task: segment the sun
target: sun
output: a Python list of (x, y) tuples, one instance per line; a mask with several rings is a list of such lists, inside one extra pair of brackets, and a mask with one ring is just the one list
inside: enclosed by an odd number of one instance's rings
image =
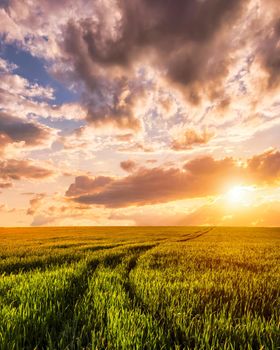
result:
[(249, 204), (251, 198), (250, 197), (251, 188), (244, 186), (235, 186), (228, 191), (227, 196), (228, 201), (232, 204)]

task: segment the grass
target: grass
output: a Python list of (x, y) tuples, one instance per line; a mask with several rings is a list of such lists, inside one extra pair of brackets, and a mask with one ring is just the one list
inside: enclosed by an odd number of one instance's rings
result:
[(179, 228), (174, 227), (154, 228), (80, 228), (22, 228), (0, 229), (0, 306), (0, 350), (35, 349), (95, 349), (229, 349), (256, 350), (264, 349), (275, 350), (280, 348), (280, 228)]

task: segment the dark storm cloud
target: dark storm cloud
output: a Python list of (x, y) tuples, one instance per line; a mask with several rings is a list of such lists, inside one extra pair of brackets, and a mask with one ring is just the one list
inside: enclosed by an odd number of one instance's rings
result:
[(54, 173), (51, 170), (40, 167), (34, 164), (27, 160), (14, 160), (10, 159), (8, 160), (0, 161), (0, 179), (6, 180), (10, 180), (33, 179), (41, 179), (49, 177)]
[[(229, 62), (227, 55), (230, 45), (226, 40), (220, 40), (229, 29), (228, 25), (234, 21), (239, 13), (241, 1), (231, 0), (227, 1), (221, 0), (208, 1), (178, 0), (168, 0), (163, 2), (158, 0), (150, 1), (125, 1), (126, 14), (125, 23), (127, 33), (134, 33), (135, 37), (132, 41), (132, 50), (128, 47), (127, 53), (133, 51), (134, 47), (149, 47), (157, 52), (158, 58), (156, 64), (167, 69), (167, 74), (171, 81), (178, 83), (182, 86), (190, 86), (197, 82), (202, 87), (211, 82), (212, 90), (217, 83), (215, 79), (219, 79), (227, 74), (227, 69)], [(195, 103), (197, 91), (191, 91), (189, 97)]]
[(0, 151), (7, 143), (20, 142), (24, 141), (26, 145), (36, 145), (41, 143), (48, 137), (48, 132), (42, 127), (35, 124), (31, 122), (27, 122), (21, 119), (7, 114), (8, 113), (0, 112), (0, 139), (2, 139), (0, 146)]
[[(81, 71), (81, 75), (85, 77), (85, 70), (89, 67), (80, 63), (98, 62), (102, 65), (127, 67), (131, 61), (138, 57), (142, 49), (152, 48), (158, 51), (170, 54), (170, 49), (172, 49), (171, 55), (177, 54), (180, 49), (190, 43), (196, 43), (203, 44), (211, 40), (224, 24), (230, 22), (237, 14), (241, 1), (235, 0), (207, 0), (203, 1), (197, 0), (126, 0), (117, 2), (121, 12), (121, 18), (116, 29), (118, 37), (109, 34), (101, 17), (99, 21), (87, 19), (74, 24), (69, 24), (68, 31), (68, 40), (66, 40), (66, 46), (69, 52), (77, 56), (77, 68)], [(80, 46), (86, 47), (89, 61), (79, 56), (81, 53)], [(187, 76), (186, 81), (192, 80)], [(210, 57), (205, 57), (206, 61)]]

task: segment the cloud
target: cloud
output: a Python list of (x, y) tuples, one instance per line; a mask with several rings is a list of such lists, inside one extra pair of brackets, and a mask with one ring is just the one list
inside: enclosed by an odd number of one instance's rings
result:
[(0, 189), (3, 189), (12, 187), (12, 183), (10, 182), (0, 182)]
[(54, 89), (50, 87), (44, 87), (36, 83), (32, 83), (18, 74), (13, 73), (13, 71), (16, 67), (15, 65), (6, 61), (2, 60), (1, 64), (2, 68), (1, 77), (0, 86), (0, 90), (5, 92), (7, 90), (8, 94), (19, 95), (22, 97), (29, 98), (40, 98), (43, 100), (54, 100)]
[(171, 147), (172, 149), (177, 151), (190, 149), (194, 146), (206, 144), (211, 140), (213, 136), (213, 132), (211, 132), (207, 130), (206, 129), (201, 132), (197, 132), (196, 130), (192, 129), (188, 129), (183, 131), (182, 130), (177, 133), (171, 143)]
[(52, 224), (55, 220), (57, 218), (51, 217), (46, 217), (42, 215), (37, 215), (33, 220), (31, 224), (31, 226), (35, 226), (33, 227), (40, 226), (46, 226)]
[(126, 0), (122, 1), (98, 2), (92, 6), (95, 10), (95, 16), (69, 21), (64, 33), (63, 40), (64, 59), (70, 67), (68, 77), (72, 75), (73, 79), (77, 82), (81, 81), (83, 88), (82, 101), (88, 110), (87, 121), (97, 126), (109, 124), (122, 128), (138, 130), (140, 126), (139, 120), (135, 116), (135, 107), (143, 92), (153, 88), (150, 84), (151, 80), (147, 83), (137, 67), (145, 62), (160, 72), (162, 77), (166, 76), (167, 80), (179, 89), (184, 91), (184, 95), (191, 101), (196, 103), (199, 99), (200, 92), (214, 96), (216, 90), (221, 90), (221, 82), (228, 74), (228, 69), (230, 65), (229, 52), (233, 48), (225, 33), (230, 34), (230, 24), (239, 18), (243, 2), (239, 0), (192, 1), (188, 0), (167, 1), (163, 3), (159, 1)]
[[(187, 163), (185, 167), (187, 170), (174, 168), (165, 169), (160, 167), (151, 169), (141, 168), (136, 172), (128, 176), (121, 179), (113, 180), (99, 192), (92, 194), (86, 194), (74, 198), (75, 202), (86, 204), (96, 204), (103, 205), (107, 207), (123, 207), (135, 205), (138, 206), (149, 204), (161, 203), (186, 198), (191, 198), (216, 194), (222, 189), (221, 178), (228, 177), (229, 173), (233, 173), (236, 169), (234, 162), (229, 159), (216, 161), (211, 158), (203, 158)], [(208, 169), (209, 165), (213, 169)]]
[[(135, 108), (139, 98), (144, 91), (139, 88), (134, 86), (129, 82), (123, 79), (115, 81), (110, 85), (104, 86), (94, 94), (84, 94), (84, 101), (83, 101), (87, 108), (87, 115), (86, 120), (91, 124), (97, 126), (112, 125), (121, 129), (131, 129), (136, 131), (140, 129), (140, 121), (135, 116)], [(96, 101), (103, 101), (102, 105)]]
[(29, 204), (29, 208), (27, 210), (27, 215), (34, 215), (39, 208), (43, 199), (47, 196), (46, 195), (45, 193), (39, 193), (41, 194), (36, 194), (31, 200), (30, 198)]
[(234, 159), (228, 157), (221, 160), (216, 160), (210, 156), (205, 156), (196, 158), (188, 162), (184, 165), (184, 169), (190, 174), (194, 175), (195, 177), (200, 176), (217, 176), (224, 172), (226, 174), (231, 172), (236, 169), (239, 171), (239, 167), (235, 163)]
[(66, 193), (67, 196), (77, 196), (81, 194), (88, 193), (93, 193), (97, 192), (101, 190), (107, 185), (113, 181), (110, 177), (102, 176), (97, 177), (93, 179), (90, 178), (86, 176), (79, 176), (75, 178), (75, 183), (70, 185), (69, 189)]
[[(273, 89), (279, 87), (280, 77), (280, 59), (279, 61), (280, 51), (279, 43), (280, 39), (280, 21), (278, 11), (278, 6), (280, 5), (275, 3), (275, 12), (273, 12), (273, 8), (272, 6), (269, 8), (273, 15), (271, 19), (268, 23), (265, 34), (259, 42), (258, 51), (259, 49), (259, 55), (262, 66), (268, 74), (267, 85), (267, 89)], [(273, 0), (269, 3), (273, 4)]]
[(52, 87), (39, 85), (38, 83), (33, 83), (14, 72), (17, 67), (16, 65), (0, 58), (0, 73), (1, 77), (0, 84), (0, 103), (2, 111), (8, 114), (27, 119), (30, 115), (34, 116), (34, 115), (46, 118), (52, 118), (72, 120), (70, 119), (78, 120), (86, 118), (86, 109), (77, 102), (64, 103), (59, 105), (53, 104), (54, 96), (56, 91)]
[(0, 204), (0, 212), (4, 213), (5, 214), (10, 213), (14, 213), (16, 210), (16, 208), (10, 208), (5, 204)]
[[(12, 0), (2, 10), (21, 34), (19, 37), (10, 25), (6, 31), (23, 47), (38, 56), (47, 59), (49, 72), (67, 85), (81, 94), (80, 112), (69, 111), (69, 115), (85, 119), (87, 123), (94, 127), (117, 128), (125, 130), (130, 129), (135, 133), (143, 129), (147, 132), (147, 138), (152, 138), (149, 128), (152, 123), (155, 135), (159, 122), (167, 134), (171, 126), (153, 118), (156, 108), (163, 120), (167, 115), (177, 119), (179, 113), (185, 122), (197, 118), (203, 125), (198, 133), (198, 140), (207, 125), (218, 124), (229, 114), (234, 122), (235, 112), (240, 117), (238, 125), (243, 125), (242, 114), (245, 120), (255, 106), (247, 99), (258, 100), (256, 89), (261, 80), (256, 69), (250, 69), (253, 61), (259, 61), (271, 77), (277, 77), (277, 70), (272, 72), (270, 67), (277, 67), (278, 38), (277, 23), (277, 4), (273, 1), (264, 2), (259, 5), (252, 1), (230, 0), (199, 1), (188, 0), (164, 1), (130, 0), (83, 1), (77, 2), (69, 0), (56, 4), (52, 1), (30, 1), (28, 5), (18, 0)], [(38, 115), (71, 118), (58, 107), (34, 104), (28, 107)], [(188, 142), (171, 143), (171, 147), (178, 149), (189, 149)], [(182, 106), (172, 97), (177, 90), (182, 94)], [(162, 102), (151, 96), (164, 90)], [(248, 111), (243, 109), (241, 103), (236, 107), (242, 96), (246, 101)], [(252, 92), (248, 84), (246, 75), (252, 77)], [(227, 113), (220, 113), (220, 109), (226, 101)], [(199, 106), (196, 115), (190, 111), (193, 105)], [(209, 110), (213, 111), (214, 120), (210, 120)], [(268, 16), (259, 16), (262, 11), (267, 11)], [(252, 128), (248, 127), (248, 133), (252, 133)], [(38, 91), (29, 87), (25, 90)], [(277, 87), (277, 82), (269, 84)], [(216, 114), (223, 114), (219, 119)], [(170, 146), (170, 142), (166, 141), (166, 145)], [(5, 40), (10, 41), (6, 35)]]
[(4, 148), (7, 144), (11, 143), (24, 142), (25, 145), (30, 146), (34, 146), (43, 143), (43, 141), (47, 139), (49, 135), (48, 129), (38, 124), (32, 122), (28, 122), (16, 117), (12, 116), (0, 111), (0, 137), (1, 141), (0, 150)]
[(3, 73), (3, 72), (6, 73), (10, 73), (17, 68), (17, 67), (18, 66), (13, 63), (11, 63), (7, 61), (0, 57), (0, 72)]
[[(10, 44), (16, 42), (22, 48), (30, 52), (35, 56), (40, 56), (49, 59), (53, 59), (59, 56), (60, 52), (57, 41), (58, 37), (57, 35), (61, 33), (61, 27), (74, 15), (79, 16), (83, 11), (84, 6), (79, 1), (79, 5), (76, 1), (69, 0), (65, 0), (57, 2), (52, 0), (43, 0), (38, 3), (37, 0), (24, 1), (18, 0), (8, 0), (4, 6), (0, 7), (0, 13), (1, 19), (0, 28), (0, 32), (6, 42)], [(90, 15), (89, 10), (86, 15)]]
[(252, 173), (256, 180), (269, 183), (279, 181), (280, 177), (280, 152), (274, 149), (271, 149), (261, 154), (254, 156), (248, 160), (247, 164), (247, 168), (250, 173)]
[(115, 136), (116, 140), (119, 141), (124, 142), (128, 142), (132, 140), (133, 139), (133, 135), (132, 133), (128, 133), (126, 134), (120, 134)]
[(14, 160), (10, 159), (8, 160), (0, 161), (0, 179), (6, 180), (10, 180), (33, 179), (43, 179), (49, 177), (53, 174), (53, 171), (49, 169), (43, 168), (33, 164), (30, 160)]
[(72, 184), (65, 195), (73, 195), (72, 199), (78, 203), (90, 205), (101, 205), (114, 208), (132, 206), (140, 206), (151, 204), (162, 203), (189, 198), (194, 198), (210, 196), (221, 194), (228, 190), (229, 186), (240, 183), (247, 184), (267, 184), (271, 185), (280, 178), (280, 152), (274, 150), (256, 156), (247, 160), (242, 165), (232, 158), (225, 158), (220, 160), (216, 160), (210, 156), (201, 157), (191, 160), (185, 164), (183, 169), (175, 168), (141, 168), (134, 173), (120, 179), (113, 179), (100, 188), (96, 188), (96, 179), (91, 179), (87, 177), (83, 177), (83, 182), (88, 185), (78, 187), (81, 193), (75, 191), (77, 184)]
[(106, 78), (105, 72), (101, 72), (95, 63), (95, 58), (90, 57), (90, 49), (86, 41), (89, 35), (83, 27), (71, 21), (67, 28), (64, 44), (66, 53), (71, 59), (74, 65), (74, 76), (84, 83), (85, 87), (82, 96), (82, 101), (87, 110), (86, 120), (91, 124), (96, 126), (111, 125), (123, 129), (130, 129), (137, 130), (140, 128), (140, 124), (134, 114), (134, 109), (138, 98), (141, 93), (142, 87), (125, 77), (120, 77)]
[[(91, 19), (87, 18), (76, 23), (71, 23), (68, 28), (68, 32), (72, 35), (75, 42), (80, 42), (88, 52), (88, 61), (84, 58), (83, 62), (89, 65), (96, 61), (99, 65), (127, 67), (130, 63), (138, 58), (142, 49), (146, 51), (150, 48), (158, 54), (166, 53), (168, 60), (176, 58), (176, 54), (185, 53), (185, 63), (189, 62), (187, 52), (179, 51), (192, 43), (203, 44), (210, 41), (216, 33), (220, 31), (224, 24), (236, 18), (241, 2), (236, 0), (222, 1), (224, 0), (204, 1), (178, 0), (174, 1), (168, 0), (163, 3), (158, 1), (137, 0), (133, 1), (125, 0), (125, 1), (110, 2), (111, 10), (106, 5), (100, 6), (98, 16)], [(188, 71), (178, 79), (187, 82), (192, 80), (197, 72), (192, 65), (182, 64), (179, 69), (185, 66)], [(118, 9), (118, 16), (113, 16), (108, 21), (108, 12), (112, 12)], [(176, 76), (175, 64), (170, 73)], [(81, 55), (82, 50), (76, 51), (76, 56)], [(81, 71), (87, 67), (80, 67)]]
[[(58, 207), (56, 198), (41, 201), (38, 218), (57, 216), (53, 224), (63, 222), (62, 215), (75, 216), (75, 222), (81, 222), (81, 211), (87, 211), (87, 220), (99, 209), (101, 217), (114, 210), (104, 208), (138, 206), (220, 194), (231, 183), (276, 187), (279, 182), (279, 153), (276, 149), (252, 156), (270, 146), (279, 147), (278, 129), (280, 108), (279, 91), (280, 76), (279, 61), (279, 1), (229, 0), (45, 0), (6, 0), (0, 7), (1, 56), (14, 58), (18, 66), (0, 57), (0, 151), (1, 165), (0, 188), (9, 188), (15, 179), (44, 178), (44, 171), (54, 172), (35, 159), (48, 160), (73, 177), (84, 173), (71, 182), (70, 177), (52, 182), (48, 191), (61, 193), (61, 180), (69, 190)], [(24, 58), (27, 51), (46, 72), (37, 78), (41, 71), (34, 68), (29, 80)], [(24, 181), (13, 188), (15, 199), (19, 187), (30, 186)], [(96, 174), (112, 175), (90, 177), (94, 161)], [(121, 172), (119, 166), (128, 173), (118, 177), (113, 171)], [(139, 208), (130, 208), (135, 218)], [(148, 163), (148, 158), (158, 160), (156, 164)], [(63, 212), (59, 210), (66, 205), (68, 209)], [(3, 191), (9, 197), (12, 191)], [(203, 151), (210, 156), (201, 156)], [(47, 81), (54, 86), (46, 86)], [(216, 216), (225, 214), (217, 212)]]
[(120, 164), (120, 166), (124, 171), (131, 172), (135, 169), (137, 165), (134, 161), (130, 160), (126, 160), (128, 161), (122, 161)]

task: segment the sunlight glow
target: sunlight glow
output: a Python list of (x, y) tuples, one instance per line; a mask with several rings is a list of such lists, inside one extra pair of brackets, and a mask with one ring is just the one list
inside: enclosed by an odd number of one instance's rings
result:
[(251, 201), (252, 198), (251, 193), (254, 190), (250, 187), (242, 186), (236, 186), (229, 190), (229, 191), (227, 194), (227, 198), (230, 203), (233, 204), (240, 204), (249, 205)]

